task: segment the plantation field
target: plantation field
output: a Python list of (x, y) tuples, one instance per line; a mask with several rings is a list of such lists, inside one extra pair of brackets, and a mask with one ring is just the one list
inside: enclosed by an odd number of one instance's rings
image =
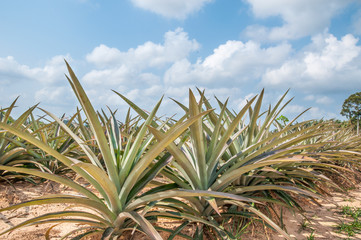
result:
[[(263, 103), (264, 90), (245, 103), (239, 111), (234, 111), (216, 97), (213, 102), (198, 88), (196, 96), (190, 88), (187, 106), (174, 99), (174, 103), (185, 112), (180, 118), (158, 117), (157, 112), (162, 102), (162, 96), (152, 110), (144, 110), (120, 93), (114, 92), (130, 106), (129, 111), (121, 113), (109, 109), (96, 111), (72, 69), (67, 63), (69, 74), (68, 81), (81, 106), (76, 113), (66, 118), (57, 116), (35, 105), (16, 118), (11, 115), (17, 99), (8, 107), (0, 108), (0, 237), (10, 239), (102, 239), (106, 240), (133, 239), (171, 240), (184, 239), (200, 240), (278, 239), (336, 239), (344, 237), (357, 238), (361, 229), (360, 182), (361, 139), (352, 123), (333, 120), (298, 120), (302, 113), (290, 120), (281, 114), (292, 99), (287, 100), (287, 92), (273, 105)], [(42, 116), (37, 115), (34, 111), (42, 111)]]
[[(341, 223), (349, 223), (353, 220), (341, 212), (343, 206), (361, 209), (361, 183), (356, 183), (355, 187), (346, 192), (335, 191), (331, 192), (331, 196), (327, 197), (319, 202), (320, 206), (310, 202), (305, 203), (304, 210), (304, 215), (287, 211), (284, 217), (284, 224), (289, 234), (296, 239), (312, 239), (310, 237), (313, 231), (314, 239), (322, 239), (326, 240), (339, 239), (361, 239), (361, 233), (356, 233), (352, 236), (348, 236), (345, 232), (339, 232), (337, 226)], [(4, 207), (48, 194), (57, 194), (61, 193), (72, 194), (76, 194), (65, 186), (52, 182), (42, 183), (37, 185), (27, 182), (19, 182), (12, 185), (5, 183), (0, 184), (0, 207)], [(13, 225), (51, 211), (61, 211), (70, 206), (64, 204), (55, 204), (57, 205), (34, 206), (11, 212), (5, 215), (0, 214), (0, 231), (4, 230)], [(20, 239), (25, 240), (42, 239), (51, 224), (40, 225), (27, 227), (1, 237), (5, 240), (16, 240)], [(259, 240), (266, 239), (275, 240), (284, 238), (275, 232), (260, 225), (255, 225), (248, 228), (241, 239), (250, 239)], [(73, 230), (77, 227), (68, 223), (52, 229), (52, 239), (59, 239), (64, 234), (69, 231)], [(176, 224), (172, 224), (164, 218), (161, 224), (170, 228), (174, 228)], [(150, 239), (143, 235), (137, 234), (131, 239)], [(85, 239), (100, 239), (99, 235)], [(162, 237), (166, 238), (170, 234), (165, 233), (161, 233)], [(174, 239), (186, 239), (181, 237), (177, 237)], [(124, 237), (120, 239), (128, 239)]]

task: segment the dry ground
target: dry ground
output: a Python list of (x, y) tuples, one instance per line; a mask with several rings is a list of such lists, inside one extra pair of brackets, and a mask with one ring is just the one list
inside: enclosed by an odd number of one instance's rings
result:
[[(346, 193), (336, 192), (332, 192), (332, 196), (320, 201), (321, 206), (309, 203), (305, 208), (304, 218), (300, 213), (294, 214), (290, 212), (286, 212), (284, 223), (287, 229), (288, 233), (296, 239), (307, 239), (314, 232), (314, 239), (347, 239), (348, 236), (337, 233), (335, 226), (342, 222), (346, 222), (351, 220), (340, 214), (341, 206), (351, 206), (361, 208), (361, 182), (354, 189)], [(71, 191), (63, 186), (55, 183), (51, 183), (35, 185), (25, 182), (20, 182), (16, 183), (12, 186), (4, 182), (0, 183), (0, 208), (4, 207), (34, 198), (48, 194), (61, 193), (71, 193)], [(60, 204), (48, 205), (30, 207), (15, 211), (0, 213), (0, 231), (1, 231), (32, 217), (40, 215), (47, 212), (64, 210), (67, 206)], [(1, 237), (0, 239), (9, 240), (16, 240), (20, 239), (24, 240), (45, 239), (44, 235), (47, 229), (50, 225), (40, 225), (38, 226), (26, 227)], [(255, 239), (260, 240), (266, 239), (275, 240), (284, 238), (269, 230), (265, 230), (259, 227), (254, 228), (252, 225), (241, 239)], [(71, 225), (63, 224), (53, 229), (52, 232), (53, 239), (58, 239), (64, 233), (75, 228)], [(361, 239), (361, 234), (359, 234), (348, 239)], [(94, 240), (100, 237), (93, 237)], [(137, 237), (132, 239), (141, 239)]]

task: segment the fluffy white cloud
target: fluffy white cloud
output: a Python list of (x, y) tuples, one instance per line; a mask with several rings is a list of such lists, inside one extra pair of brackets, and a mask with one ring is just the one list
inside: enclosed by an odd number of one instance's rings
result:
[(136, 6), (163, 16), (169, 18), (181, 19), (185, 19), (188, 15), (198, 11), (207, 3), (211, 2), (213, 0), (132, 0), (132, 3)]
[(291, 115), (297, 115), (301, 113), (307, 109), (306, 107), (300, 105), (294, 104), (289, 104), (285, 109), (283, 113), (286, 115), (290, 114)]
[(70, 89), (64, 86), (60, 86), (62, 87), (45, 87), (40, 89), (35, 92), (35, 97), (34, 97), (36, 102), (51, 102), (52, 104), (56, 103), (58, 104), (64, 101), (64, 97), (67, 96), (69, 96), (69, 93), (71, 93)]
[(170, 69), (165, 74), (165, 83), (172, 85), (191, 83), (198, 84), (212, 84), (216, 85), (227, 86), (245, 82), (257, 80), (266, 68), (277, 66), (287, 58), (293, 48), (288, 44), (282, 44), (275, 46), (266, 48), (262, 48), (258, 43), (251, 41), (244, 43), (240, 41), (227, 41), (226, 43), (221, 45), (215, 49), (212, 55), (210, 55), (203, 60), (199, 60), (195, 63), (191, 64), (188, 59), (183, 59), (174, 63)]
[[(351, 35), (338, 39), (327, 33), (315, 36), (310, 44), (299, 52), (286, 42), (278, 44), (263, 46), (252, 40), (246, 42), (231, 40), (215, 48), (212, 54), (193, 62), (189, 58), (190, 54), (199, 48), (197, 41), (189, 39), (188, 34), (181, 29), (165, 33), (164, 42), (160, 44), (149, 42), (124, 52), (101, 44), (86, 56), (86, 61), (95, 68), (80, 78), (87, 93), (97, 110), (106, 106), (124, 112), (128, 107), (120, 97), (109, 90), (113, 89), (128, 97), (141, 107), (150, 111), (162, 95), (166, 96), (161, 107), (166, 108), (167, 116), (176, 112), (183, 114), (182, 110), (166, 97), (172, 97), (187, 105), (189, 88), (206, 89), (206, 96), (213, 100), (214, 106), (218, 106), (211, 95), (215, 95), (223, 102), (230, 96), (229, 107), (238, 110), (253, 96), (260, 91), (260, 87), (266, 86), (265, 104), (274, 103), (285, 90), (291, 87), (298, 95), (295, 104), (290, 106), (285, 115), (290, 116), (300, 113), (309, 106), (319, 106), (309, 112), (309, 116), (333, 116), (329, 113), (330, 105), (338, 104), (329, 91), (353, 90), (356, 84), (360, 83), (359, 77), (361, 72), (361, 48), (358, 44), (358, 39)], [(56, 56), (41, 67), (34, 68), (19, 63), (12, 57), (0, 58), (0, 80), (3, 85), (9, 84), (11, 89), (23, 89), (14, 91), (32, 105), (41, 100), (43, 106), (52, 112), (52, 105), (61, 106), (55, 109), (58, 113), (77, 105), (63, 74), (66, 70), (62, 56)], [(14, 99), (14, 96), (7, 95), (10, 90), (0, 89), (1, 95), (6, 99)]]
[(104, 45), (101, 45), (95, 48), (91, 53), (86, 56), (87, 61), (92, 63), (101, 69), (93, 70), (84, 76), (84, 81), (91, 84), (103, 84), (112, 85), (136, 82), (144, 80), (150, 84), (159, 81), (155, 75), (147, 74), (143, 74), (143, 71), (150, 68), (162, 69), (168, 64), (188, 57), (190, 53), (198, 49), (199, 45), (196, 40), (190, 40), (187, 33), (180, 28), (173, 31), (166, 32), (164, 36), (164, 44), (158, 44), (151, 42), (147, 42), (135, 48), (131, 48), (126, 52), (122, 52), (115, 48), (111, 48)]
[(190, 40), (187, 33), (181, 28), (178, 28), (174, 31), (169, 31), (164, 34), (164, 44), (157, 44), (149, 41), (135, 48), (131, 48), (126, 52), (121, 52), (117, 49), (102, 45), (95, 48), (91, 53), (86, 56), (87, 61), (92, 63), (99, 67), (111, 67), (124, 65), (141, 70), (150, 67), (161, 67), (168, 63), (187, 57), (191, 52), (196, 50), (200, 47), (196, 40)]
[(122, 56), (123, 54), (116, 48), (111, 48), (103, 44), (102, 44), (97, 47), (89, 54), (86, 56), (86, 60), (89, 62), (94, 64), (99, 67), (108, 67), (112, 66), (117, 65), (122, 61)]
[(319, 107), (312, 107), (308, 112), (309, 117), (307, 118), (318, 119), (335, 119), (341, 117), (337, 114), (332, 112), (326, 111), (323, 109)]
[(133, 82), (135, 77), (135, 73), (130, 69), (123, 65), (122, 66), (115, 68), (109, 68), (101, 70), (92, 70), (83, 77), (83, 81), (88, 84), (93, 85), (101, 85), (112, 86), (122, 84), (129, 84)]
[(327, 96), (323, 95), (307, 95), (304, 99), (304, 100), (309, 101), (313, 101), (319, 104), (323, 104), (325, 105), (333, 103), (334, 101), (333, 99)]
[[(320, 119), (322, 118), (327, 119), (336, 118), (337, 116), (336, 114), (326, 111), (318, 107), (312, 107), (297, 119), (301, 121), (312, 119)], [(286, 107), (282, 113), (283, 115), (291, 117), (292, 119), (300, 114), (309, 108), (304, 106), (296, 104), (291, 104)]]
[(351, 35), (346, 35), (339, 40), (331, 34), (325, 35), (319, 35), (313, 39), (313, 43), (307, 48), (305, 52), (298, 57), (286, 61), (281, 67), (268, 70), (262, 78), (262, 83), (266, 86), (278, 88), (285, 86), (309, 92), (323, 92), (349, 90), (354, 88), (355, 84), (360, 83), (361, 65), (361, 47), (357, 45), (358, 39)]
[(30, 68), (28, 66), (19, 64), (12, 56), (9, 56), (4, 58), (0, 58), (0, 82), (3, 86), (4, 85), (8, 84), (13, 81), (18, 81), (27, 77), (28, 73), (30, 72)]
[(64, 62), (64, 58), (71, 61), (70, 56), (56, 56), (45, 62), (43, 66), (39, 67), (31, 67), (27, 65), (19, 63), (14, 57), (9, 56), (4, 58), (0, 58), (0, 84), (7, 87), (1, 92), (2, 100), (1, 104), (3, 107), (9, 105), (16, 97), (20, 96), (18, 103), (21, 108), (15, 110), (15, 114), (19, 114), (27, 108), (41, 102), (40, 106), (50, 111), (61, 114), (65, 112), (71, 113), (70, 110), (74, 104), (74, 97), (64, 75), (67, 71), (66, 66)]
[(29, 80), (41, 82), (46, 84), (49, 83), (53, 83), (64, 79), (64, 75), (66, 68), (64, 62), (64, 56), (56, 56), (47, 62), (45, 66), (41, 68), (37, 67), (38, 68), (32, 68), (26, 65), (21, 64), (16, 61), (13, 56), (9, 56), (4, 58), (0, 58), (0, 78), (2, 83), (18, 82), (20, 81)]
[(331, 18), (340, 12), (346, 6), (355, 0), (316, 0), (318, 1), (310, 0), (246, 0), (251, 5), (253, 14), (258, 18), (266, 18), (274, 16), (278, 16), (281, 17), (284, 23), (282, 26), (269, 29), (262, 26), (249, 26), (244, 32), (246, 36), (254, 39), (263, 40), (267, 39), (273, 41), (288, 39), (295, 39), (306, 36), (315, 34), (324, 30), (330, 25)]
[(32, 77), (38, 81), (39, 81), (46, 84), (58, 82), (62, 82), (66, 81), (64, 75), (67, 71), (64, 61), (64, 59), (67, 59), (67, 61), (71, 61), (71, 59), (69, 55), (65, 56), (59, 55), (61, 56), (56, 56), (47, 62), (43, 68), (38, 68), (32, 69), (33, 76)]
[(239, 97), (241, 96), (240, 94), (235, 96), (236, 97), (233, 101), (233, 105), (237, 108), (234, 110), (236, 110), (240, 111), (247, 103), (250, 100), (259, 93), (255, 94), (256, 93), (250, 93), (248, 94), (244, 97)]
[[(327, 119), (338, 118), (337, 114), (336, 114), (325, 109), (314, 105), (310, 105), (306, 104), (307, 105), (302, 105), (296, 102), (297, 101), (292, 101), (289, 105), (288, 104), (282, 112), (282, 116), (283, 115), (289, 118), (289, 120), (293, 119), (298, 116), (297, 122), (313, 119)], [(303, 114), (299, 116), (300, 113), (304, 113)], [(303, 111), (308, 110), (305, 112)]]
[[(113, 89), (119, 92), (147, 109), (152, 108), (158, 99), (169, 90), (167, 84), (164, 84), (162, 74), (172, 64), (183, 59), (187, 59), (191, 53), (198, 49), (199, 45), (196, 40), (189, 39), (188, 34), (179, 28), (174, 31), (167, 32), (164, 36), (164, 42), (160, 44), (151, 42), (147, 42), (135, 48), (132, 48), (127, 51), (122, 52), (117, 49), (102, 45), (98, 46), (90, 53), (86, 57), (87, 61), (95, 65), (95, 69), (87, 73), (83, 76), (82, 80), (87, 86), (89, 95), (97, 105), (110, 105), (112, 108), (117, 107), (125, 108), (127, 106), (122, 102), (121, 98), (110, 92), (109, 89)], [(177, 85), (176, 90), (182, 89), (185, 87)], [(186, 91), (181, 94), (183, 96), (188, 92)]]

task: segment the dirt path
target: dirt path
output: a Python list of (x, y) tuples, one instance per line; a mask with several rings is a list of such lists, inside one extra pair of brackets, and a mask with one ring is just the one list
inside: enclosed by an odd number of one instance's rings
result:
[[(350, 237), (344, 234), (338, 233), (336, 226), (342, 223), (350, 222), (351, 218), (341, 214), (342, 206), (348, 206), (357, 208), (361, 208), (361, 184), (357, 184), (355, 189), (345, 193), (333, 192), (332, 196), (320, 201), (321, 206), (314, 204), (310, 204), (306, 206), (304, 215), (306, 219), (299, 213), (294, 214), (287, 212), (284, 217), (284, 223), (289, 234), (296, 239), (318, 239), (322, 240), (343, 239), (361, 239), (361, 234)], [(49, 185), (43, 184), (36, 186), (29, 183), (15, 183), (16, 190), (6, 183), (0, 183), (0, 208), (21, 202), (36, 197), (48, 194), (63, 193), (69, 192), (69, 190), (57, 184)], [(51, 211), (62, 211), (66, 206), (61, 204), (55, 205), (48, 205), (32, 207), (10, 212), (0, 213), (0, 232), (15, 224), (22, 222), (32, 217)], [(45, 239), (44, 234), (50, 225), (41, 225), (37, 226), (27, 227), (21, 230), (17, 230), (0, 238), (6, 240), (14, 240), (23, 239), (21, 240)], [(282, 237), (269, 231), (253, 231), (251, 226), (248, 234), (244, 235), (241, 239), (255, 239), (259, 240), (268, 239), (272, 240), (283, 239)], [(74, 228), (73, 226), (67, 226), (64, 224), (59, 228), (55, 228), (52, 232), (55, 240), (62, 234)]]
[(321, 206), (314, 204), (305, 207), (305, 214), (306, 220), (302, 215), (298, 213), (294, 215), (290, 213), (286, 214), (284, 222), (289, 234), (297, 239), (309, 239), (313, 231), (314, 239), (323, 239), (327, 240), (336, 239), (355, 239), (361, 239), (361, 234), (357, 234), (351, 238), (345, 234), (339, 234), (336, 226), (340, 225), (342, 223), (348, 223), (354, 220), (350, 217), (342, 214), (342, 207), (347, 206), (357, 208), (361, 208), (361, 184), (358, 184), (355, 189), (346, 193), (334, 192), (332, 193), (332, 197), (329, 197), (324, 200), (320, 201)]
[[(349, 223), (354, 220), (350, 217), (342, 214), (342, 210), (343, 206), (348, 206), (354, 208), (361, 208), (361, 184), (357, 184), (356, 188), (346, 193), (332, 192), (332, 197), (327, 197), (326, 199), (319, 201), (320, 206), (316, 204), (310, 204), (304, 207), (305, 212), (302, 214), (298, 213), (286, 212), (284, 215), (284, 224), (286, 227), (287, 231), (294, 239), (301, 240), (311, 240), (313, 239), (320, 240), (361, 239), (361, 234), (357, 233), (353, 236), (349, 236), (345, 233), (340, 233), (337, 226), (343, 223)], [(261, 240), (266, 239), (273, 240), (284, 239), (281, 235), (267, 231), (254, 231), (250, 228), (250, 233), (244, 235), (243, 239)]]

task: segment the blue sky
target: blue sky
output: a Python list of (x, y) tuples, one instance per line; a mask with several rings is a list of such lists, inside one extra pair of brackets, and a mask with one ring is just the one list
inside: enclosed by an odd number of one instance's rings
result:
[(223, 100), (230, 98), (229, 104), (237, 111), (245, 101), (265, 88), (265, 103), (273, 104), (290, 87), (289, 98), (295, 97), (283, 114), (291, 117), (307, 108), (313, 107), (303, 118), (342, 118), (339, 114), (343, 102), (350, 94), (361, 91), (361, 2), (357, 0), (156, 0), (110, 0), (106, 1), (88, 0), (11, 0), (0, 1), (0, 107), (6, 107), (19, 95), (19, 112), (39, 102), (40, 106), (59, 115), (63, 113), (71, 114), (75, 111), (77, 103), (64, 76), (66, 71), (63, 59), (67, 59), (78, 76), (97, 110), (108, 106), (123, 113), (128, 106), (110, 90), (118, 91), (149, 111), (163, 94), (165, 98), (161, 111), (169, 115), (181, 111), (168, 97), (174, 98), (186, 104), (188, 89), (198, 87), (206, 90), (206, 95), (212, 99), (214, 95)]

